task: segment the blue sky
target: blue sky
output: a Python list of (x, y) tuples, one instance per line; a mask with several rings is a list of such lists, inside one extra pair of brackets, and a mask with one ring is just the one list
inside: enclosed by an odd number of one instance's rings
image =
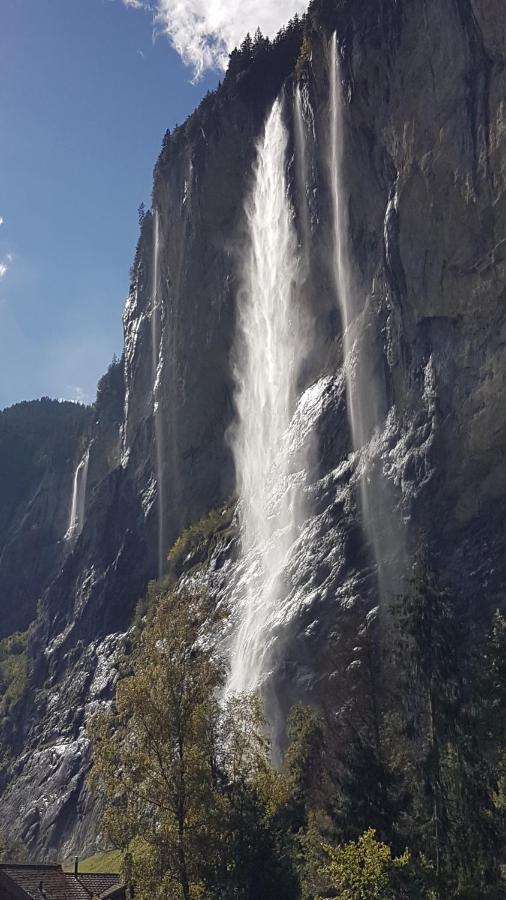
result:
[[(221, 65), (248, 29), (253, 33), (258, 25), (271, 37), (293, 13), (305, 10), (304, 0), (153, 0), (0, 0), (0, 409), (17, 401), (46, 395), (89, 402), (94, 400), (96, 383), (122, 345), (121, 318), (138, 231), (137, 210), (140, 203), (150, 204), (152, 172), (165, 130), (183, 121), (222, 74), (212, 67)], [(192, 84), (193, 72), (199, 72), (200, 80)]]
[(137, 209), (142, 200), (149, 206), (152, 171), (166, 128), (182, 121), (219, 77), (208, 73), (196, 86), (190, 83), (192, 74), (162, 35), (153, 43), (152, 16), (143, 11), (125, 7), (120, 0), (0, 0), (0, 108), (2, 127), (0, 156), (0, 265), (7, 269), (0, 279), (0, 407), (42, 395), (93, 401), (97, 381), (114, 354), (122, 349), (121, 312), (128, 288), (129, 272), (138, 232)]

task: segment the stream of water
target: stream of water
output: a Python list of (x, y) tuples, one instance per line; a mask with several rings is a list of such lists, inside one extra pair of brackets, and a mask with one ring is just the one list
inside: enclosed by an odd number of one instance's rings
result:
[(283, 575), (298, 527), (301, 510), (297, 489), (291, 490), (287, 454), (283, 444), (296, 401), (297, 381), (306, 346), (298, 293), (299, 261), (293, 209), (288, 195), (287, 166), (288, 136), (281, 99), (276, 99), (257, 147), (253, 188), (246, 207), (248, 239), (242, 262), (242, 288), (239, 295), (235, 377), (236, 385), (237, 425), (233, 435), (233, 447), (240, 504), (242, 555), (256, 560), (255, 572), (250, 571), (239, 602), (239, 619), (231, 654), (230, 691), (251, 691), (258, 687), (268, 673), (275, 632), (276, 613), (282, 592)]
[(75, 540), (81, 533), (84, 525), (85, 513), (85, 507), (90, 451), (90, 446), (89, 444), (77, 466), (74, 474), (72, 500), (68, 528), (64, 538), (67, 540)]
[(165, 519), (164, 498), (164, 445), (163, 412), (161, 401), (161, 386), (163, 367), (163, 350), (162, 307), (160, 295), (160, 222), (158, 210), (155, 209), (153, 215), (153, 250), (152, 273), (151, 317), (153, 398), (153, 412), (155, 432), (155, 468), (157, 495), (157, 547), (158, 577), (163, 576), (165, 555), (166, 550), (164, 528)]

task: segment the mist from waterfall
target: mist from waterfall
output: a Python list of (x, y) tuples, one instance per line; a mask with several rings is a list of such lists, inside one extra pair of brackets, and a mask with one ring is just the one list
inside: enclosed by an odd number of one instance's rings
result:
[(353, 447), (359, 453), (360, 501), (364, 530), (370, 542), (377, 567), (380, 597), (394, 590), (395, 567), (394, 556), (402, 557), (404, 538), (401, 525), (394, 512), (394, 499), (382, 469), (378, 448), (379, 435), (386, 411), (375, 337), (376, 322), (366, 307), (365, 293), (357, 284), (352, 265), (348, 204), (350, 192), (345, 182), (344, 169), (344, 145), (345, 123), (343, 90), (336, 36), (334, 32), (329, 48), (330, 112), (330, 135), (328, 155), (329, 178), (332, 202), (332, 232), (335, 287), (340, 309), (343, 337), (343, 357), (347, 394), (347, 407)]
[(164, 532), (164, 484), (163, 480), (164, 470), (163, 464), (164, 454), (163, 409), (161, 405), (160, 392), (163, 366), (162, 329), (162, 316), (160, 292), (160, 226), (159, 213), (156, 208), (153, 213), (153, 247), (151, 289), (151, 334), (152, 356), (152, 383), (153, 411), (155, 438), (155, 469), (157, 500), (157, 551), (158, 577), (162, 577), (164, 570), (165, 539)]
[(65, 540), (75, 540), (81, 533), (84, 525), (86, 496), (90, 450), (90, 444), (78, 464), (74, 474), (72, 500), (68, 527), (65, 536)]
[(242, 261), (242, 282), (238, 300), (238, 329), (236, 341), (235, 366), (237, 421), (232, 440), (238, 487), (242, 545), (242, 557), (256, 560), (248, 569), (238, 602), (238, 622), (232, 649), (228, 691), (251, 691), (259, 686), (269, 671), (279, 609), (283, 594), (283, 576), (303, 513), (300, 492), (291, 482), (286, 436), (296, 401), (296, 388), (305, 349), (304, 331), (298, 290), (299, 266), (293, 209), (288, 195), (287, 166), (288, 133), (284, 123), (282, 103), (279, 97), (273, 105), (258, 143), (252, 192), (246, 205), (248, 237)]

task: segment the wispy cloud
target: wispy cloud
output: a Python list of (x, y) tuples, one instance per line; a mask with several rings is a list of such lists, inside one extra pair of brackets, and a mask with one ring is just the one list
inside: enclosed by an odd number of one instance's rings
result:
[[(4, 278), (12, 262), (13, 258), (12, 253), (6, 253), (3, 258), (0, 262), (0, 280)], [(0, 214), (0, 226), (4, 224), (4, 218)]]
[(6, 253), (2, 261), (0, 261), (0, 280), (4, 277), (9, 269), (11, 264), (13, 260), (13, 256), (12, 253)]
[(89, 395), (82, 387), (78, 386), (73, 386), (71, 389), (73, 395), (71, 399), (75, 402), (83, 404), (87, 403), (90, 399)]
[(307, 9), (307, 0), (153, 0), (150, 6), (140, 0), (123, 0), (124, 4), (131, 7), (152, 9), (158, 30), (166, 35), (185, 63), (193, 68), (195, 80), (199, 78), (206, 69), (226, 69), (230, 51), (241, 43), (247, 32), (254, 33), (259, 26), (264, 34), (271, 37), (296, 13), (302, 14)]

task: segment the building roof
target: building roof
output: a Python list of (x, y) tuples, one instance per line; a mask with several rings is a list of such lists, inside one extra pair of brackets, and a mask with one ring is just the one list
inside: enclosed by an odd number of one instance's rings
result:
[[(78, 873), (77, 877), (83, 887), (87, 890), (89, 895), (102, 897), (102, 895), (108, 892), (112, 888), (119, 888), (120, 884), (117, 875), (96, 873)], [(67, 877), (76, 877), (72, 875)]]
[(116, 875), (96, 873), (80, 873), (76, 875), (64, 872), (60, 865), (32, 865), (0, 864), (0, 888), (11, 893), (13, 898), (36, 900), (88, 900), (101, 897), (109, 892), (114, 888), (121, 890), (121, 886)]

